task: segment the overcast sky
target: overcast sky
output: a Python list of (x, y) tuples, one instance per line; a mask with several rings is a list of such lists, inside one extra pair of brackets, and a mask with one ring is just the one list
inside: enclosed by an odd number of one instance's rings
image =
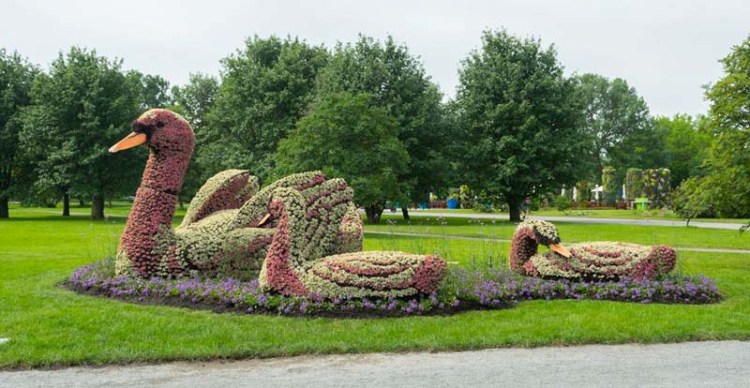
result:
[(703, 85), (717, 80), (722, 74), (720, 59), (750, 34), (750, 0), (718, 1), (536, 1), (530, 0), (508, 1), (385, 1), (228, 1), (220, 0), (186, 1), (61, 1), (1, 0), (0, 5), (0, 47), (18, 51), (35, 63), (47, 66), (61, 50), (77, 45), (96, 49), (100, 55), (124, 58), (126, 68), (163, 76), (174, 84), (184, 83), (192, 71), (219, 75), (220, 60), (242, 47), (244, 39), (255, 34), (264, 37), (272, 34), (297, 36), (311, 43), (332, 47), (337, 41), (351, 42), (361, 33), (381, 39), (390, 34), (422, 59), (427, 72), (449, 98), (455, 94), (460, 62), (470, 51), (479, 47), (482, 30), (505, 28), (515, 35), (539, 37), (545, 45), (554, 43), (568, 74), (592, 72), (611, 78), (622, 77), (643, 96), (654, 114), (705, 113), (709, 107), (703, 96)]

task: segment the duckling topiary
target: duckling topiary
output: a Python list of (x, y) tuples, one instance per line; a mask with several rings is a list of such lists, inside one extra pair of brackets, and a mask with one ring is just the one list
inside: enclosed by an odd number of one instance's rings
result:
[[(519, 274), (537, 277), (594, 280), (613, 280), (625, 277), (640, 279), (651, 279), (671, 271), (676, 264), (676, 253), (673, 248), (666, 246), (647, 246), (617, 242), (588, 242), (572, 244), (569, 249), (561, 245), (556, 227), (547, 221), (539, 220), (525, 220), (519, 224), (513, 236), (509, 260), (511, 270)], [(550, 250), (544, 253), (538, 253), (538, 245), (548, 246)]]

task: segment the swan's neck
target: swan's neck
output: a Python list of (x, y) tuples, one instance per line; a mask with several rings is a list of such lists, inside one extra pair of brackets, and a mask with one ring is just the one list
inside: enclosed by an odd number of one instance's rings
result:
[(141, 277), (149, 277), (155, 275), (164, 254), (165, 232), (171, 230), (172, 219), (183, 180), (191, 155), (187, 153), (171, 152), (167, 150), (159, 152), (151, 150), (149, 158), (120, 242), (120, 251), (124, 250), (131, 262), (133, 268)]
[(511, 270), (520, 273), (524, 273), (523, 265), (533, 256), (538, 252), (538, 244), (534, 236), (534, 231), (530, 228), (523, 228), (517, 230), (514, 235), (512, 241), (509, 261)]

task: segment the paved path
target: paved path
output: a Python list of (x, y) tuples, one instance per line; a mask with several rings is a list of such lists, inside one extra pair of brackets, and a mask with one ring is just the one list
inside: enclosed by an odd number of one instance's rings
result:
[[(377, 235), (387, 235), (411, 237), (429, 238), (453, 240), (487, 241), (492, 242), (509, 243), (513, 241), (505, 239), (486, 237), (479, 237), (437, 234), (419, 233), (405, 232), (381, 231), (365, 230), (364, 234)], [(679, 251), (705, 252), (716, 253), (749, 254), (750, 254), (750, 250), (715, 248), (685, 247), (673, 247)], [(570, 241), (570, 243), (575, 243), (574, 241)]]
[(518, 349), (514, 348), (464, 352), (315, 356), (229, 362), (183, 363), (95, 368), (82, 367), (48, 371), (0, 372), (0, 387), (135, 387), (150, 386), (183, 388), (218, 387), (286, 387), (296, 386), (319, 387), (497, 387), (533, 386), (578, 387), (584, 386), (629, 387), (750, 387), (750, 342), (727, 341), (650, 345), (598, 345), (556, 348)]
[[(669, 220), (626, 219), (606, 218), (577, 217), (555, 216), (540, 216), (530, 215), (528, 219), (541, 219), (553, 222), (588, 223), (591, 224), (617, 224), (647, 226), (662, 226), (685, 227), (685, 221)], [(446, 211), (444, 212), (421, 212), (417, 210), (413, 210), (409, 212), (410, 216), (421, 217), (459, 217), (477, 219), (488, 219), (507, 220), (509, 215), (500, 213), (462, 213)], [(727, 229), (738, 230), (744, 224), (734, 223), (704, 222), (693, 221), (689, 224), (692, 227), (718, 229)], [(383, 214), (401, 214), (400, 213), (385, 213)]]

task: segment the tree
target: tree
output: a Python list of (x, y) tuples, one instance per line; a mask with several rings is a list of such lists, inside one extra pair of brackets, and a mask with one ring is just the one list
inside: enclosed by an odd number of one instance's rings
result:
[(142, 73), (134, 70), (127, 73), (127, 77), (133, 84), (132, 86), (140, 96), (141, 108), (144, 111), (154, 108), (164, 108), (174, 104), (174, 97), (170, 92), (170, 86), (168, 81), (159, 75), (151, 75)]
[(228, 168), (247, 168), (263, 180), (267, 179), (275, 166), (275, 158), (278, 142), (287, 136), (307, 110), (308, 105), (311, 101), (315, 85), (315, 79), (320, 69), (327, 63), (329, 53), (322, 47), (312, 46), (295, 38), (280, 39), (273, 36), (267, 39), (256, 37), (247, 40), (244, 49), (222, 61), (223, 69), (222, 80), (213, 106), (208, 115), (208, 124), (206, 128), (206, 143), (198, 151), (198, 158), (209, 174)]
[(397, 173), (403, 195), (401, 199), (403, 216), (408, 219), (408, 204), (429, 200), (429, 192), (436, 192), (445, 185), (449, 169), (446, 148), (451, 142), (446, 117), (447, 113), (441, 105), (442, 96), (437, 87), (425, 73), (422, 63), (408, 51), (406, 46), (397, 44), (390, 36), (382, 43), (361, 35), (355, 44), (338, 44), (331, 57), (330, 63), (321, 73), (317, 82), (319, 96), (342, 92), (371, 94), (373, 105), (384, 108), (397, 124), (398, 138), (409, 153), (410, 163)]
[(121, 70), (122, 61), (98, 56), (95, 51), (73, 47), (66, 55), (61, 54), (50, 66), (49, 74), (36, 77), (31, 93), (33, 106), (24, 118), (22, 140), (28, 152), (35, 152), (38, 158), (36, 187), (38, 192), (57, 190), (64, 199), (64, 214), (69, 214), (69, 195), (75, 193), (92, 198), (92, 219), (104, 218), (104, 200), (119, 194), (132, 193), (137, 185), (145, 155), (145, 151), (114, 157), (107, 151), (109, 147), (130, 131), (130, 123), (141, 111), (142, 104), (139, 93)]
[(706, 97), (711, 103), (708, 125), (708, 131), (713, 140), (707, 157), (704, 163), (706, 176), (690, 179), (682, 184), (679, 190), (693, 202), (701, 203), (701, 194), (710, 193), (709, 206), (720, 217), (750, 217), (750, 142), (750, 68), (750, 36), (733, 48), (731, 53), (721, 60), (724, 67), (724, 76), (717, 82), (707, 88)]
[[(207, 130), (206, 125), (208, 112), (213, 105), (219, 86), (217, 79), (207, 75), (198, 73), (190, 75), (189, 82), (181, 87), (176, 86), (171, 90), (177, 104), (175, 108), (186, 118), (193, 128), (196, 136), (196, 148), (199, 152), (207, 143)], [(208, 177), (199, 158), (194, 157), (186, 172), (182, 188), (179, 197), (181, 205), (192, 198)]]
[(653, 120), (649, 119), (645, 127), (637, 131), (632, 131), (623, 139), (622, 143), (612, 150), (608, 159), (611, 166), (615, 168), (617, 172), (615, 179), (618, 186), (623, 182), (624, 177), (621, 172), (633, 167), (645, 169), (654, 168), (663, 168), (670, 165), (670, 154), (666, 144), (668, 133), (665, 129), (654, 125)]
[(4, 49), (0, 49), (0, 218), (9, 218), (9, 201), (12, 195), (18, 192), (22, 184), (29, 179), (31, 163), (22, 150), (19, 137), (21, 126), (22, 109), (30, 104), (30, 92), (33, 80), (38, 71), (35, 67), (17, 53), (8, 54)]
[[(583, 128), (593, 143), (595, 151), (593, 155), (594, 173), (595, 180), (600, 180), (604, 165), (612, 165), (621, 175), (630, 167), (638, 167), (641, 161), (627, 160), (629, 156), (638, 156), (651, 155), (641, 146), (650, 144), (647, 140), (653, 133), (649, 131), (649, 111), (645, 102), (625, 80), (618, 78), (611, 80), (596, 74), (585, 74), (574, 77), (578, 97), (584, 106), (584, 115)], [(649, 165), (642, 168), (656, 166)], [(623, 181), (621, 176), (618, 182)]]
[(702, 215), (709, 215), (711, 211), (711, 198), (715, 193), (713, 187), (709, 186), (707, 181), (698, 177), (694, 177), (686, 180), (677, 188), (673, 194), (673, 205), (676, 213), (685, 220), (688, 227), (691, 220)]
[(706, 178), (717, 194), (713, 199), (713, 204), (718, 214), (724, 217), (750, 217), (750, 151), (750, 92), (750, 36), (740, 44), (734, 47), (729, 55), (721, 60), (725, 73), (724, 77), (707, 89), (706, 97), (711, 101), (710, 116), (713, 141), (706, 163), (709, 173)]
[(563, 184), (572, 185), (581, 174), (580, 155), (590, 152), (590, 143), (586, 141), (581, 122), (581, 108), (574, 97), (575, 90), (572, 82), (563, 76), (563, 67), (558, 63), (554, 47), (543, 48), (537, 39), (519, 39), (503, 31), (484, 31), (482, 38), (482, 49), (474, 52), (462, 62), (457, 100), (465, 147), (462, 167), (470, 186), (482, 188), (492, 195), (500, 195), (508, 202), (511, 221), (520, 221), (519, 207), (526, 196), (556, 190)]
[(655, 119), (655, 126), (666, 134), (665, 143), (669, 156), (668, 166), (671, 172), (671, 184), (674, 189), (688, 178), (702, 175), (703, 170), (702, 165), (708, 154), (711, 137), (707, 132), (699, 130), (700, 122), (706, 120), (702, 118), (694, 119), (688, 115), (677, 114), (672, 117), (659, 117)]
[(280, 144), (278, 154), (279, 165), (277, 169), (280, 174), (321, 169), (330, 177), (343, 177), (354, 190), (354, 200), (357, 205), (365, 208), (368, 223), (378, 223), (387, 199), (400, 197), (400, 186), (398, 182), (398, 172), (405, 168), (409, 160), (408, 154), (398, 138), (398, 128), (396, 122), (385, 109), (379, 107), (374, 103), (375, 97), (365, 93), (355, 94), (341, 92), (325, 95), (316, 103), (311, 112), (300, 121), (296, 129)]

